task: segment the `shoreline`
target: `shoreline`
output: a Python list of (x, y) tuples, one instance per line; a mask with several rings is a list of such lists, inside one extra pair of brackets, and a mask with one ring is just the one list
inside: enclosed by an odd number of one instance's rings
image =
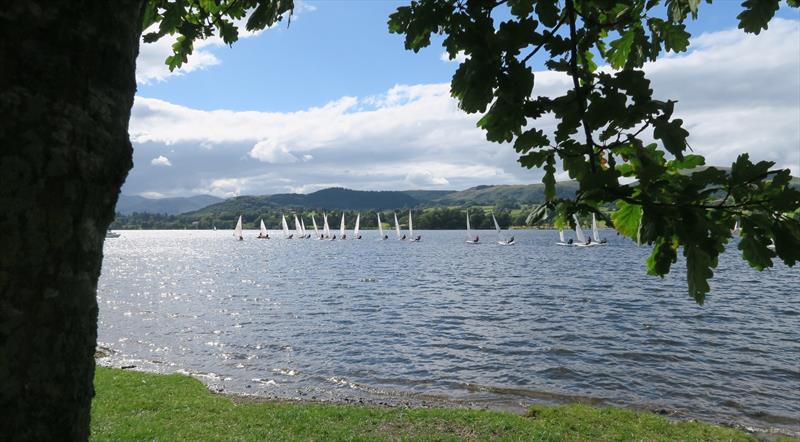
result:
[(600, 398), (580, 397), (542, 393), (541, 397), (550, 396), (550, 400), (542, 398), (540, 402), (527, 405), (512, 401), (458, 399), (441, 395), (418, 393), (386, 394), (382, 395), (372, 392), (363, 397), (342, 395), (325, 398), (313, 396), (305, 397), (303, 393), (299, 396), (294, 397), (230, 391), (208, 382), (209, 377), (200, 373), (194, 373), (184, 370), (176, 370), (172, 372), (164, 372), (133, 365), (112, 366), (99, 363), (104, 356), (96, 358), (98, 368), (160, 376), (183, 376), (200, 382), (211, 395), (229, 400), (238, 404), (263, 404), (301, 406), (361, 407), (388, 410), (435, 410), (440, 409), (470, 411), (480, 411), (494, 413), (509, 413), (519, 416), (526, 416), (533, 407), (583, 406), (598, 409), (612, 409), (634, 413), (641, 413), (660, 417), (674, 423), (696, 423), (721, 427), (744, 432), (760, 440), (773, 440), (784, 438), (800, 441), (800, 431), (778, 428), (761, 428), (730, 421), (719, 421), (699, 419), (678, 410), (655, 407), (616, 404)]

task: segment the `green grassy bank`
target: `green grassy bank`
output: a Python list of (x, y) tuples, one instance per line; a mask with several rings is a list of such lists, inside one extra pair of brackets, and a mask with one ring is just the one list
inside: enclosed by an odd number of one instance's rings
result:
[(526, 441), (613, 440), (649, 441), (700, 440), (736, 441), (754, 440), (746, 432), (697, 422), (671, 422), (661, 416), (613, 408), (600, 408), (582, 405), (533, 408), (527, 416), (500, 412), (458, 409), (407, 409), (262, 401), (213, 394), (199, 381), (183, 375), (160, 375), (98, 367), (95, 379), (96, 393), (92, 412), (92, 440), (160, 440), (247, 440), (270, 441), (303, 440), (522, 440)]

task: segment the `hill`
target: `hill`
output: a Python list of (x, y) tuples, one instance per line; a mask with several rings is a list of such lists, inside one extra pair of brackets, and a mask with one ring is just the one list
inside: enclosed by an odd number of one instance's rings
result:
[[(504, 205), (537, 204), (544, 201), (544, 184), (539, 183), (526, 185), (509, 185), (479, 186), (457, 192), (449, 193), (433, 200), (432, 203), (439, 205)], [(574, 198), (579, 185), (574, 181), (557, 182), (556, 189), (558, 198)]]
[(193, 211), (221, 201), (223, 199), (209, 195), (199, 195), (188, 197), (162, 198), (155, 199), (132, 195), (120, 195), (119, 199), (116, 206), (116, 212), (125, 215), (129, 215), (133, 213), (146, 213), (175, 215)]

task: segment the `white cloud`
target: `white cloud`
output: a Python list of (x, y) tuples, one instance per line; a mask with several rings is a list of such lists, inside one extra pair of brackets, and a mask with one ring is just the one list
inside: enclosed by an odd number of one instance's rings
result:
[[(222, 39), (216, 36), (195, 41), (193, 52), (188, 58), (188, 62), (183, 64), (181, 68), (170, 71), (164, 60), (172, 54), (172, 45), (177, 41), (177, 35), (167, 35), (153, 43), (145, 43), (140, 39), (140, 50), (136, 65), (136, 81), (140, 84), (145, 84), (164, 81), (172, 76), (183, 75), (222, 63), (213, 52), (214, 48), (226, 46)], [(245, 25), (250, 16), (249, 12), (245, 17), (233, 21), (238, 30), (239, 40), (260, 35), (263, 31), (246, 31)], [(291, 20), (296, 21), (303, 13), (316, 11), (316, 7), (304, 1), (296, 0), (295, 7)], [(154, 24), (143, 33), (154, 32), (159, 28)], [(286, 19), (272, 26), (286, 26)]]
[(154, 166), (164, 167), (168, 167), (172, 166), (170, 160), (166, 157), (162, 155), (152, 159), (150, 163)]
[(455, 58), (451, 59), (449, 53), (445, 51), (440, 54), (440, 60), (449, 63), (463, 63), (468, 58), (464, 51), (460, 51), (456, 54)]
[[(464, 114), (449, 94), (449, 84), (397, 85), (380, 95), (365, 97), (343, 97), (325, 105), (295, 112), (242, 112), (226, 110), (202, 111), (150, 98), (136, 97), (129, 130), (138, 155), (157, 156), (168, 144), (176, 152), (169, 155), (176, 163), (169, 177), (154, 176), (136, 168), (128, 179), (129, 193), (149, 191), (184, 193), (208, 192), (219, 195), (276, 193), (299, 190), (310, 191), (332, 184), (361, 189), (399, 189), (413, 187), (464, 188), (480, 184), (510, 184), (536, 182), (542, 172), (522, 169), (516, 161), (518, 156), (509, 144), (488, 143), (476, 125), (479, 115)], [(730, 165), (739, 153), (749, 152), (754, 160), (772, 160), (798, 175), (800, 162), (800, 21), (776, 20), (759, 36), (749, 36), (737, 30), (703, 35), (696, 39), (692, 53), (672, 56), (645, 66), (657, 99), (677, 99), (676, 112), (691, 133), (690, 145), (713, 165)], [(536, 95), (559, 95), (571, 85), (567, 78), (559, 74), (544, 72), (536, 74)], [(551, 132), (555, 122), (550, 117), (535, 122), (535, 126)]]
[(251, 151), (251, 156), (258, 158), (261, 162), (276, 164), (285, 164), (297, 162), (298, 158), (291, 153), (285, 146), (279, 145), (273, 140), (266, 140), (255, 144)]

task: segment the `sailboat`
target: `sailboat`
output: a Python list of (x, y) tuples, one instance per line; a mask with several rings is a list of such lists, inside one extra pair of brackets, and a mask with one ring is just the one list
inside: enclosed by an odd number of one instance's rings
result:
[(564, 231), (565, 230), (561, 229), (559, 231), (559, 237), (560, 241), (556, 243), (557, 245), (566, 246), (571, 246), (576, 245), (571, 241), (573, 240), (569, 240), (569, 242), (565, 240)]
[[(581, 247), (585, 247), (605, 245), (605, 243), (597, 242), (595, 238), (589, 237), (587, 238), (582, 229), (578, 218), (576, 214), (572, 214), (576, 223), (576, 230), (577, 246)], [(596, 234), (596, 221), (593, 217), (593, 235)]]
[(314, 230), (314, 234), (315, 238), (320, 239), (322, 239), (322, 237), (321, 237), (316, 223), (314, 215), (312, 213), (312, 221)]
[(378, 223), (378, 227), (380, 236), (380, 240), (387, 240), (389, 236), (385, 234), (382, 227), (382, 223), (380, 217), (380, 212), (378, 212), (377, 215)]
[(294, 216), (295, 236), (297, 239), (301, 239), (304, 237), (304, 233), (301, 227), (300, 221), (299, 220), (296, 214)]
[(359, 240), (361, 239), (360, 230), (360, 212), (359, 214), (358, 212), (357, 217), (355, 224), (354, 233), (354, 239)]
[(265, 225), (263, 219), (261, 219), (260, 222), (260, 231), (258, 236), (256, 237), (259, 239), (269, 239), (269, 236)]
[(339, 235), (341, 240), (345, 240), (346, 239), (345, 222), (345, 215), (342, 211), (342, 215), (340, 227), (340, 235)]
[(738, 220), (736, 220), (735, 225), (731, 232), (732, 235), (739, 235), (741, 231), (741, 228)]
[(234, 230), (234, 237), (241, 241), (243, 240), (242, 231), (242, 216), (240, 215)]
[(466, 220), (467, 238), (466, 243), (473, 244), (478, 244), (479, 242), (479, 236), (473, 234), (471, 230), (470, 223), (469, 211), (467, 209), (466, 216)]
[(396, 234), (398, 240), (405, 240), (406, 236), (404, 235), (403, 234), (401, 238), (401, 233), (399, 224), (396, 213), (394, 213), (394, 218)]
[(497, 243), (501, 245), (515, 245), (515, 240), (512, 235), (509, 239), (505, 239), (501, 229), (499, 225), (493, 212), (492, 213), (492, 218), (498, 235), (498, 239)]
[(282, 227), (284, 238), (288, 239), (292, 239), (293, 235), (289, 233), (289, 228), (284, 214), (282, 212)]
[(592, 245), (607, 245), (607, 240), (600, 238), (595, 215), (593, 212), (592, 217)]
[(331, 235), (330, 229), (327, 217), (327, 214), (323, 214), (324, 219), (323, 236), (319, 239), (330, 239)]
[(413, 242), (417, 242), (421, 241), (421, 235), (414, 236), (412, 218), (412, 213), (410, 209), (409, 211), (409, 235), (411, 239), (409, 239)]

